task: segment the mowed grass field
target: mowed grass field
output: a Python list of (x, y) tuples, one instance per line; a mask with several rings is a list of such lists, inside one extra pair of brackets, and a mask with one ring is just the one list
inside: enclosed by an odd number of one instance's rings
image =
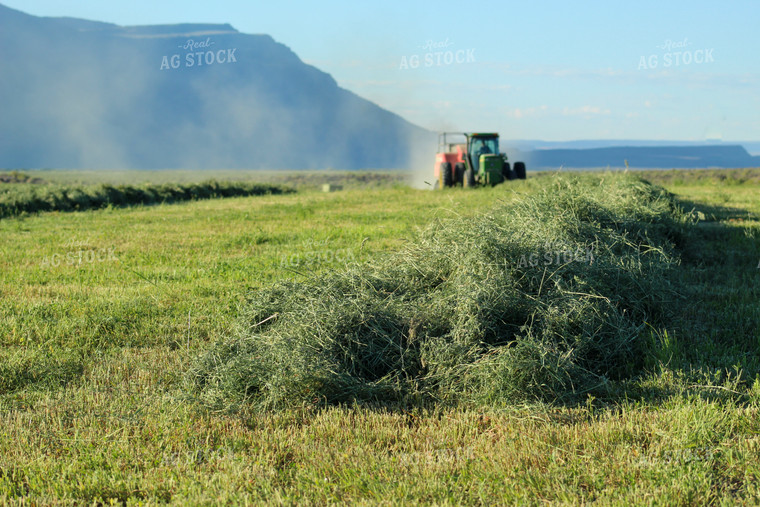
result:
[[(438, 219), (477, 216), (498, 203), (518, 202), (553, 186), (555, 174), (529, 174), (529, 179), (477, 190), (422, 191), (405, 187), (393, 173), (358, 181), (349, 175), (289, 174), (287, 182), (268, 174), (264, 180), (296, 185), (298, 193), (67, 213), (47, 213), (0, 219), (0, 503), (73, 504), (355, 503), (364, 504), (526, 504), (599, 502), (603, 504), (757, 504), (760, 500), (760, 238), (760, 171), (713, 172), (685, 171), (640, 173), (674, 193), (685, 210), (693, 209), (700, 219), (683, 255), (679, 281), (684, 296), (677, 330), (654, 330), (648, 368), (609, 398), (572, 403), (524, 403), (506, 408), (395, 410), (356, 406), (219, 413), (208, 410), (190, 395), (186, 385), (187, 369), (218, 340), (235, 335), (247, 293), (285, 279), (296, 280), (385, 256), (414, 240), (418, 230)], [(59, 182), (103, 182), (103, 175), (52, 173), (41, 177)], [(318, 193), (319, 181), (345, 184), (341, 192)], [(174, 174), (179, 181), (197, 181), (194, 174)], [(140, 176), (141, 181), (167, 176), (155, 173)], [(614, 178), (600, 172), (594, 178)]]

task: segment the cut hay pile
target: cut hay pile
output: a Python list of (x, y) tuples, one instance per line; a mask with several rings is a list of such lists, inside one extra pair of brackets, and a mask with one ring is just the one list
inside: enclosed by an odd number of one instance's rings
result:
[(390, 406), (451, 405), (500, 405), (531, 400), (558, 401), (607, 391), (618, 381), (642, 371), (651, 328), (667, 324), (667, 308), (679, 297), (668, 281), (678, 262), (678, 249), (690, 223), (665, 190), (629, 176), (555, 177), (541, 193), (513, 204), (502, 204), (478, 217), (436, 222), (402, 251), (371, 264), (364, 264), (300, 281), (283, 282), (251, 295), (237, 337), (218, 343), (195, 363), (187, 376), (192, 390), (209, 408), (230, 410), (245, 404), (267, 409), (309, 404), (368, 403)]

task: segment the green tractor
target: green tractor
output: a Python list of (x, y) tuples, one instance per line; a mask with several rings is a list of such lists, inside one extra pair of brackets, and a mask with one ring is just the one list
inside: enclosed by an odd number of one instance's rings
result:
[[(460, 185), (467, 187), (472, 187), (478, 185), (495, 185), (510, 179), (526, 179), (526, 168), (524, 162), (515, 162), (513, 170), (510, 166), (506, 154), (499, 152), (499, 135), (495, 133), (456, 133), (447, 132), (439, 134), (437, 151), (434, 172), (438, 188), (442, 188)], [(450, 142), (451, 138), (464, 136), (465, 143)]]

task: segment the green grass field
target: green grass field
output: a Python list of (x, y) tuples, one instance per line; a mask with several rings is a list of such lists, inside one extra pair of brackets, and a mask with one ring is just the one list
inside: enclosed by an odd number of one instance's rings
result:
[[(435, 221), (477, 216), (498, 205), (520, 202), (556, 186), (556, 175), (544, 173), (496, 187), (473, 190), (422, 191), (405, 187), (397, 173), (381, 173), (370, 176), (337, 173), (237, 174), (239, 179), (291, 185), (300, 192), (75, 212), (51, 212), (0, 220), (0, 501), (9, 504), (214, 504), (218, 503), (505, 504), (577, 503), (679, 505), (760, 503), (760, 284), (760, 170), (636, 173), (674, 193), (681, 208), (699, 218), (683, 247), (673, 283), (682, 298), (672, 308), (673, 326), (650, 328), (644, 367), (603, 396), (587, 393), (570, 402), (525, 401), (504, 406), (385, 408), (364, 404), (326, 407), (311, 405), (272, 411), (244, 408), (233, 413), (210, 410), (196, 399), (186, 383), (189, 369), (218, 342), (238, 335), (248, 293), (285, 280), (297, 281), (346, 269), (346, 264), (376, 262), (416, 241), (419, 231)], [(107, 174), (37, 171), (33, 175), (54, 183), (186, 183), (209, 179), (192, 172)], [(323, 181), (345, 185), (343, 192), (323, 193), (316, 190)], [(587, 177), (600, 185), (619, 176), (599, 172)]]

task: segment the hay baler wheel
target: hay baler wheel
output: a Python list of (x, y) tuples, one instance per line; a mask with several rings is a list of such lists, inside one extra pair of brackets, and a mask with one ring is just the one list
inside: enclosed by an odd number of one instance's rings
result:
[(440, 164), (439, 188), (443, 189), (444, 188), (452, 186), (452, 170), (450, 162), (444, 162)]

